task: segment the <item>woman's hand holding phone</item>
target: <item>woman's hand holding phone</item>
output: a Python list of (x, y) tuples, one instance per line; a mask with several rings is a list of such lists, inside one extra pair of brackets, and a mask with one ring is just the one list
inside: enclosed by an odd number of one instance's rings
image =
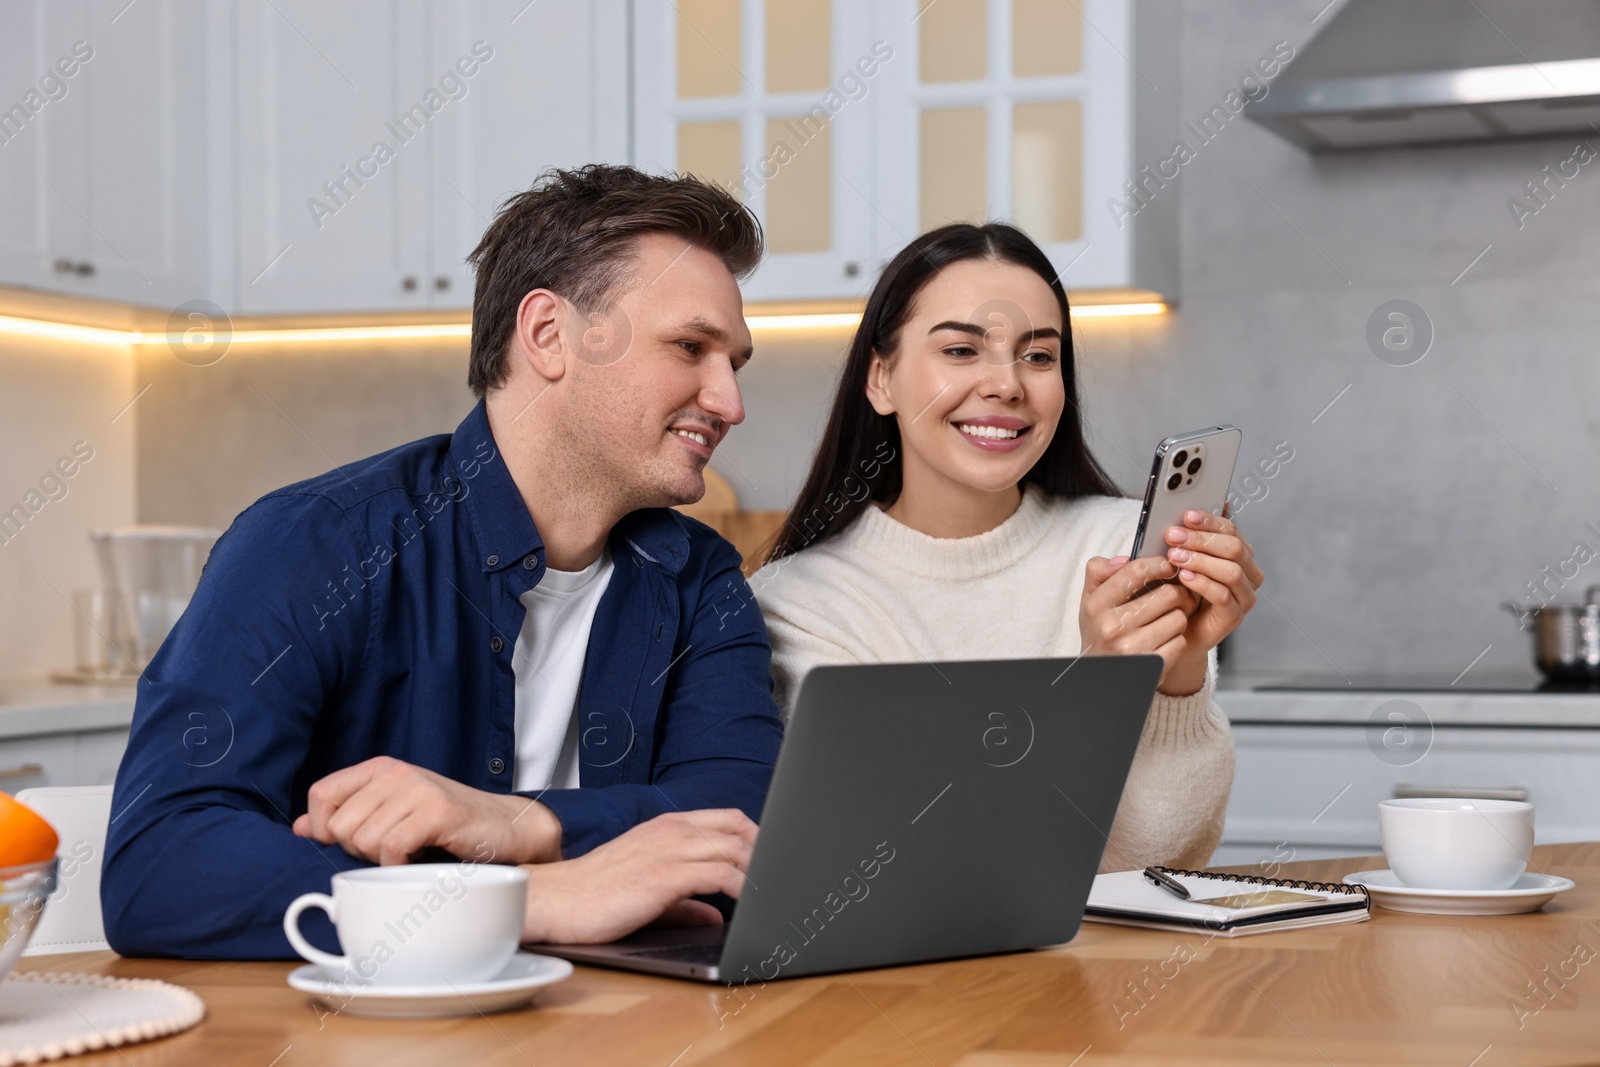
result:
[(1097, 556), (1088, 559), (1079, 617), (1083, 655), (1119, 655), (1153, 653), (1161, 656), (1165, 664), (1159, 688), (1163, 691), (1185, 654), (1190, 616), (1198, 609), (1198, 596), (1173, 580), (1179, 569), (1161, 555), (1130, 560), (1126, 555), (1109, 559)]
[(1197, 680), (1194, 689), (1203, 684), (1208, 652), (1239, 625), (1258, 600), (1256, 591), (1264, 582), (1264, 573), (1254, 560), (1253, 548), (1239, 533), (1235, 524), (1226, 517), (1229, 509), (1225, 503), (1222, 516), (1199, 511), (1186, 512), (1184, 526), (1169, 528), (1165, 535), (1168, 559), (1180, 568), (1180, 583), (1199, 597), (1199, 608), (1189, 619), (1184, 657), (1179, 657)]
[[(1171, 695), (1186, 695), (1198, 691), (1204, 683), (1210, 649), (1232, 632), (1255, 603), (1265, 575), (1254, 560), (1253, 549), (1227, 517), (1228, 507), (1224, 505), (1222, 517), (1194, 510), (1185, 513), (1183, 527), (1169, 527), (1163, 535), (1168, 555), (1138, 559), (1093, 557), (1088, 562), (1080, 622), (1085, 655), (1156, 652), (1166, 663), (1157, 691)], [(1141, 596), (1155, 582), (1159, 586)], [(1178, 583), (1167, 581), (1176, 574)]]

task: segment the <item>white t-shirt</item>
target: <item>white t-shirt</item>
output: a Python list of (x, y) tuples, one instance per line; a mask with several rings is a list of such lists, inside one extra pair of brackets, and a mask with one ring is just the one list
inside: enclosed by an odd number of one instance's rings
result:
[(614, 570), (608, 549), (592, 565), (576, 573), (547, 568), (539, 584), (518, 598), (527, 610), (513, 655), (516, 761), (512, 788), (519, 793), (550, 788), (575, 788), (579, 785), (578, 734), (573, 720), (595, 612)]

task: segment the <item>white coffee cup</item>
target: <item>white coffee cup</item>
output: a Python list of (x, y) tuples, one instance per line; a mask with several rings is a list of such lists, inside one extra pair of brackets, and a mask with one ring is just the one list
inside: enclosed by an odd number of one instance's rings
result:
[(1406, 887), (1460, 890), (1501, 890), (1511, 888), (1525, 871), (1534, 841), (1534, 806), (1528, 802), (1440, 797), (1393, 799), (1379, 802), (1380, 831), (1383, 851), (1395, 876)]
[[(464, 862), (377, 867), (341, 872), (332, 877), (332, 894), (307, 893), (294, 900), (284, 915), (284, 930), (292, 946), (305, 959), (329, 969), (340, 980), (379, 986), (458, 984), (489, 980), (502, 971), (518, 947), (525, 919), (528, 874), (520, 868)], [(310, 945), (299, 930), (300, 913), (313, 906), (325, 910), (335, 925), (345, 956), (330, 954)]]

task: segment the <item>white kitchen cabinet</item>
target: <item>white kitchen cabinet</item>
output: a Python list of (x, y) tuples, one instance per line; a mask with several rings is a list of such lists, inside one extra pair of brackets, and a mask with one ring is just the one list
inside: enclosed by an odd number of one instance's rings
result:
[(237, 314), (465, 308), (472, 280), (464, 261), (502, 201), (547, 166), (630, 160), (650, 170), (690, 169), (736, 188), (765, 224), (770, 255), (745, 292), (755, 300), (860, 298), (884, 261), (925, 228), (953, 218), (1012, 218), (1039, 239), (1075, 294), (1175, 293), (1177, 186), (1171, 183), (1129, 218), (1108, 210), (1145, 163), (1166, 158), (1176, 120), (1176, 15), (1172, 0), (878, 0), (870, 5), (842, 0), (347, 0), (243, 0), (231, 6), (181, 0), (0, 0), (5, 68), (37, 80), (80, 39), (95, 56), (0, 149), (0, 282), (169, 308), (202, 296)]
[(1522, 795), (1536, 806), (1536, 839), (1540, 844), (1600, 840), (1600, 702), (1583, 695), (1435, 693), (1298, 693), (1224, 690), (1216, 698), (1232, 719), (1237, 763), (1222, 842), (1211, 863), (1259, 866), (1266, 873), (1289, 860), (1380, 853), (1377, 802), (1399, 795)]
[(104, 785), (113, 783), (130, 733), (124, 728), (6, 738), (0, 740), (0, 791), (13, 794), (23, 789), (50, 786)]
[[(75, 38), (64, 37), (77, 26), (64, 26), (46, 16), (53, 7), (44, 0), (7, 0), (0, 12), (8, 31), (0, 37), (0, 69), (12, 73), (1, 91), (0, 106), (0, 182), (0, 279), (12, 284), (55, 287), (63, 280), (49, 276), (57, 253), (63, 258), (82, 245), (83, 222), (75, 216), (64, 218), (52, 209), (49, 180), (66, 181), (64, 176), (83, 173), (85, 138), (71, 136), (85, 95), (77, 78), (62, 81), (67, 95), (55, 100), (47, 99), (36, 80), (52, 67), (57, 49), (68, 56)], [(61, 93), (52, 83), (51, 94)]]
[(1174, 183), (1135, 215), (1122, 218), (1108, 208), (1143, 166), (1169, 155), (1178, 112), (1178, 8), (1171, 0), (915, 0), (891, 0), (875, 7), (874, 36), (893, 45), (897, 59), (886, 67), (878, 93), (874, 159), (879, 211), (893, 251), (913, 235), (950, 221), (1011, 220), (1042, 246), (1072, 294), (1095, 290), (1096, 300), (1177, 296), (1178, 191)]
[(0, 790), (13, 795), (22, 789), (48, 786), (86, 784), (78, 782), (74, 736), (67, 734), (60, 735), (8, 738), (0, 741)]
[(214, 72), (207, 49), (210, 9), (198, 0), (149, 0), (134, 7), (115, 0), (10, 0), (0, 10), (7, 31), (0, 43), (0, 67), (8, 73), (0, 162), (0, 282), (49, 289), (75, 295), (169, 307), (204, 294), (210, 277), (206, 204), (213, 145), (207, 120), (207, 85)]
[(465, 261), (504, 198), (529, 186), (544, 167), (626, 159), (627, 145), (626, 46), (625, 0), (558, 0), (486, 2), (366, 0), (330, 5), (309, 0), (255, 0), (239, 7), (237, 308), (244, 312), (403, 310), (471, 306), (472, 274)]
[[(236, 314), (405, 310), (470, 306), (473, 278), (464, 261), (501, 202), (546, 168), (629, 158), (628, 0), (505, 0), (493, 3), (464, 0), (245, 0), (233, 5), (171, 0), (0, 0), (0, 68), (10, 73), (0, 113), (0, 282), (167, 309), (203, 297)], [(64, 56), (74, 73), (39, 88)], [(88, 62), (71, 55), (81, 40)]]
[(90, 231), (84, 254), (96, 269), (85, 280), (85, 295), (169, 307), (203, 295), (209, 269), (204, 206), (215, 151), (206, 113), (207, 89), (215, 56), (194, 45), (207, 39), (208, 6), (198, 0), (157, 0), (128, 8), (125, 0), (99, 0), (89, 5), (89, 40), (96, 50), (94, 60), (82, 67), (89, 106), (86, 201), (78, 206)]
[[(466, 261), (500, 206), (508, 197), (529, 187), (540, 172), (551, 166), (572, 167), (592, 162), (626, 163), (628, 154), (628, 81), (622, 75), (627, 58), (627, 0), (543, 0), (530, 6), (526, 0), (437, 0), (432, 4), (429, 67), (435, 81), (453, 69), (459, 77), (460, 100), (452, 102), (429, 131), (431, 156), (426, 193), (432, 226), (427, 284), (434, 307), (471, 306), (473, 275)], [(474, 55), (474, 47), (492, 52), (486, 61)]]
[(1010, 219), (1037, 239), (1074, 291), (1096, 290), (1095, 300), (1176, 297), (1178, 194), (1174, 185), (1125, 218), (1109, 210), (1144, 163), (1166, 158), (1177, 116), (1177, 8), (1170, 0), (935, 0), (881, 0), (872, 4), (800, 0), (642, 0), (635, 6), (637, 160), (644, 168), (692, 171), (736, 190), (767, 227), (769, 257), (745, 291), (753, 299), (848, 299), (865, 294), (879, 267), (918, 234), (953, 220)]
[[(112, 783), (126, 747), (134, 706), (132, 686), (97, 687), (54, 683), (40, 678), (0, 678), (0, 791), (11, 794), (34, 787), (104, 785)], [(181, 759), (183, 737), (174, 741)]]
[[(870, 5), (847, 0), (640, 0), (635, 6), (635, 161), (644, 170), (689, 172), (730, 189), (751, 208), (764, 225), (768, 257), (743, 289), (747, 300), (863, 296), (870, 285), (870, 260), (881, 241), (872, 205), (877, 196), (870, 167), (871, 87), (884, 62), (872, 53)], [(859, 59), (873, 72), (871, 79), (853, 67)], [(848, 90), (837, 83), (846, 71), (852, 75)]]
[(1540, 843), (1600, 840), (1600, 730), (1435, 728), (1430, 749), (1415, 765), (1394, 766), (1376, 757), (1368, 744), (1369, 730), (1352, 726), (1285, 726), (1241, 725), (1235, 728), (1238, 764), (1226, 835), (1229, 841), (1270, 844), (1285, 841), (1371, 852), (1379, 848), (1377, 802), (1396, 796), (1396, 789), (1418, 788), (1443, 796), (1489, 789), (1523, 791), (1537, 809), (1537, 838)]
[(75, 785), (103, 785), (113, 783), (129, 738), (129, 729), (111, 729), (80, 732), (74, 738), (76, 778)]
[(235, 7), (237, 52), (235, 299), (223, 307), (246, 313), (426, 308), (428, 127), (451, 116), (431, 112), (422, 100), (432, 87), (423, 8), (385, 0), (353, 0), (332, 5), (315, 0), (249, 0)]

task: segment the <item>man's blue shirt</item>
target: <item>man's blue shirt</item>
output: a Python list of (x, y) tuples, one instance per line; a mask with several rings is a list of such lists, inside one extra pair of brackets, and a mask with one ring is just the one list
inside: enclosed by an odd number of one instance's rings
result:
[[(291, 957), (280, 919), (294, 896), (328, 889), (332, 873), (364, 865), (341, 849), (294, 836), (290, 828), (318, 778), (378, 755), (390, 755), (485, 791), (511, 793), (515, 765), (513, 656), (525, 611), (518, 599), (545, 574), (544, 545), (500, 454), (481, 401), (452, 435), (427, 438), (270, 494), (243, 512), (217, 544), (186, 612), (139, 681), (131, 738), (117, 778), (101, 885), (107, 940), (121, 954), (227, 958)], [(629, 514), (610, 534), (614, 573), (594, 618), (576, 711), (581, 787), (537, 794), (561, 820), (564, 857), (577, 856), (662, 812), (732, 806), (758, 818), (780, 742), (782, 726), (772, 697), (768, 636), (733, 547), (705, 526), (669, 509)], [(334, 949), (332, 925), (317, 911), (303, 922), (308, 939)]]

